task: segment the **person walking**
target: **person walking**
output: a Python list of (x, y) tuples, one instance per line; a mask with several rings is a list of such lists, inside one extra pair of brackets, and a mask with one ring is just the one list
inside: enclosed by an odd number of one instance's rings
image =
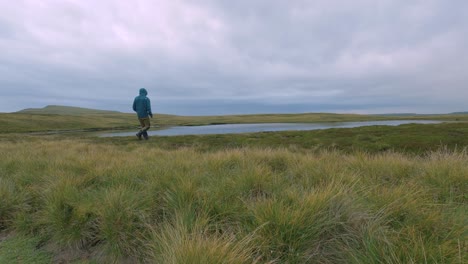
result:
[(152, 119), (153, 115), (151, 109), (150, 100), (147, 96), (147, 91), (144, 87), (139, 90), (139, 96), (135, 97), (133, 104), (133, 109), (137, 114), (141, 127), (140, 131), (136, 134), (136, 135), (140, 141), (141, 140), (143, 136), (146, 141), (148, 139), (148, 135), (147, 131), (150, 127), (150, 116)]

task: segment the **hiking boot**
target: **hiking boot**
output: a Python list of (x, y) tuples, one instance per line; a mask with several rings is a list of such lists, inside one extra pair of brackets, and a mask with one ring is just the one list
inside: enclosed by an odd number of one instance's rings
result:
[(142, 139), (142, 132), (141, 131), (136, 134), (136, 135), (139, 141), (140, 140)]
[(148, 140), (149, 136), (148, 138), (148, 133), (145, 131), (142, 133), (145, 140)]

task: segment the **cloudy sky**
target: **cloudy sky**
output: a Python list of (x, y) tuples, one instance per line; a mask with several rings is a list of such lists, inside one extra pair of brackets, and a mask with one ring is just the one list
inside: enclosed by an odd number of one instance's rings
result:
[(154, 112), (187, 115), (258, 113), (329, 112), (350, 113), (395, 113), (399, 112), (440, 113), (468, 110), (468, 1), (464, 0), (238, 0), (20, 0), (12, 1), (0, 0), (0, 112), (10, 112), (32, 107), (43, 107), (50, 104), (75, 106), (131, 112), (131, 104), (140, 87), (147, 88)]

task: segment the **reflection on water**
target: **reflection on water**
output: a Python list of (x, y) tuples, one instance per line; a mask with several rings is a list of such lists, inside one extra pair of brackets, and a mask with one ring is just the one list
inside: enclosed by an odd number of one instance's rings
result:
[[(242, 124), (209, 125), (203, 126), (176, 126), (158, 130), (152, 130), (148, 131), (149, 135), (167, 136), (190, 135), (215, 134), (249, 133), (255, 132), (278, 131), (313, 130), (335, 128), (349, 128), (365, 126), (383, 125), (394, 126), (411, 123), (422, 124), (430, 124), (441, 123), (441, 121), (421, 120), (393, 120), (389, 121), (377, 121), (355, 122), (344, 122), (322, 123), (276, 123)], [(122, 132), (102, 133), (98, 135), (101, 137), (111, 137), (134, 136), (137, 131), (133, 131), (129, 132)]]

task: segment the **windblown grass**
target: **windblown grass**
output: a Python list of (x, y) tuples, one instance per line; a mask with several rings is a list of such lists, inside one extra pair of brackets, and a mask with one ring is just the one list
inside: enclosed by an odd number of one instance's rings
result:
[(200, 152), (194, 148), (162, 149), (150, 144), (96, 144), (77, 139), (59, 139), (55, 141), (39, 140), (1, 141), (0, 149), (0, 230), (39, 239), (44, 248), (55, 254), (65, 249), (92, 251), (88, 259), (100, 262), (212, 263), (467, 263), (466, 221), (468, 184), (468, 154), (464, 151), (440, 150), (417, 156), (391, 152), (376, 154), (357, 152), (346, 154), (335, 151), (299, 152), (289, 149), (246, 148)]

